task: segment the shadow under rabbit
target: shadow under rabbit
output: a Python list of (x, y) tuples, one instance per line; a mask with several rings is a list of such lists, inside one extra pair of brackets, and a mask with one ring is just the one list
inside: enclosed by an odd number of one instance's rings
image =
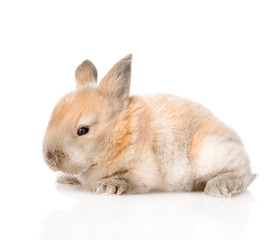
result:
[(67, 209), (53, 209), (44, 220), (41, 231), (41, 239), (170, 239), (176, 237), (176, 239), (239, 239), (246, 228), (249, 218), (251, 210), (251, 204), (253, 200), (252, 194), (248, 191), (238, 196), (231, 198), (216, 198), (207, 196), (202, 193), (157, 193), (113, 196), (96, 195), (78, 187), (60, 185), (57, 189), (60, 194), (67, 198), (76, 200), (74, 206)]

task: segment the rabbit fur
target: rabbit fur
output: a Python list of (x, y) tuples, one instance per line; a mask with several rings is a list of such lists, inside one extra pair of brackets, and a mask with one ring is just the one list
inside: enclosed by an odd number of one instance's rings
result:
[[(51, 116), (46, 132), (43, 145), (43, 153), (45, 161), (52, 170), (64, 172), (58, 178), (56, 182), (70, 184), (78, 184), (99, 194), (143, 193), (154, 191), (202, 191), (206, 194), (214, 196), (229, 197), (244, 191), (256, 176), (250, 171), (250, 164), (247, 154), (239, 137), (234, 131), (219, 120), (202, 105), (180, 97), (164, 94), (159, 94), (142, 97), (129, 95), (131, 74), (131, 67), (132, 54), (118, 61), (97, 86), (97, 72), (95, 67), (88, 59), (76, 68), (76, 90), (63, 97), (56, 106)], [(79, 136), (76, 131), (85, 126), (88, 130), (86, 134)]]

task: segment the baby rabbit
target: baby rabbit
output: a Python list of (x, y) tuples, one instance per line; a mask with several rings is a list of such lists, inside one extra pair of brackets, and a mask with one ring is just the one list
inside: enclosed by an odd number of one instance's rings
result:
[(76, 91), (70, 93), (63, 97), (56, 106), (53, 112), (44, 138), (43, 151), (45, 161), (52, 170), (65, 173), (58, 178), (58, 183), (78, 184), (99, 194), (143, 193), (153, 191), (203, 191), (206, 195), (228, 197), (243, 192), (253, 180), (255, 176), (251, 171), (248, 157), (240, 139), (234, 131), (219, 120), (209, 111), (202, 106), (186, 99), (170, 95), (162, 94), (144, 97), (136, 96), (129, 96), (130, 86), (132, 55), (128, 55), (117, 62), (97, 86), (97, 71), (94, 65), (87, 60), (77, 67), (75, 74), (76, 78)]

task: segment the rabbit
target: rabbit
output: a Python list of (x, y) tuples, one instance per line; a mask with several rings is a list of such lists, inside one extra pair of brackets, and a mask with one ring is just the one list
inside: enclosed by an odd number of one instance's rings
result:
[(224, 124), (202, 105), (180, 97), (166, 94), (158, 94), (146, 96), (130, 96), (131, 70), (132, 55), (131, 54), (118, 61), (97, 86), (97, 71), (92, 62), (86, 60), (78, 66), (75, 72), (76, 84), (76, 90), (63, 97), (55, 107), (50, 119), (45, 135), (43, 145), (43, 155), (46, 163), (54, 171), (62, 172), (56, 182), (64, 184), (77, 184), (98, 194), (114, 194), (160, 192), (178, 192), (201, 191), (210, 196), (223, 197), (229, 197), (244, 192), (256, 176), (250, 171), (250, 162), (241, 140), (234, 130)]

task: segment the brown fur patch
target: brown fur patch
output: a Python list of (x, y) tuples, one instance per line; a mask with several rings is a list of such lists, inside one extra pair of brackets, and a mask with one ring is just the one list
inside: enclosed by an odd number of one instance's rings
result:
[[(84, 89), (68, 94), (63, 98), (62, 98), (55, 108), (51, 117), (49, 125), (54, 127), (60, 130), (63, 128), (75, 127), (77, 123), (81, 116), (85, 116), (92, 113), (94, 105), (100, 107), (98, 108), (103, 108), (104, 102), (102, 96), (98, 94), (98, 90), (92, 89)], [(94, 104), (88, 104), (92, 102)]]
[(206, 186), (206, 182), (204, 181), (202, 182), (198, 182), (194, 184), (192, 191), (204, 191), (204, 190)]
[(119, 170), (109, 176), (102, 177), (104, 178), (102, 179), (106, 178), (109, 178), (115, 176), (117, 176), (121, 178), (129, 171), (127, 170)]
[(132, 119), (130, 115), (124, 117), (124, 119), (117, 124), (114, 129), (115, 135), (114, 133), (115, 138), (112, 143), (112, 148), (108, 155), (108, 157), (106, 163), (106, 172), (111, 172), (113, 168), (114, 169), (118, 169), (118, 167), (117, 166), (122, 159), (122, 157), (126, 152), (125, 153), (126, 147), (127, 149), (130, 144), (132, 139)]
[(110, 139), (108, 140), (108, 144), (109, 148), (107, 148), (106, 159), (102, 164), (103, 177), (110, 176), (123, 169), (126, 165), (128, 160), (130, 160), (129, 156), (130, 154), (129, 152), (135, 143), (135, 140), (139, 134), (139, 129), (141, 129), (140, 123), (138, 118), (143, 116), (142, 112), (143, 110), (142, 106), (143, 102), (136, 97), (131, 97), (129, 100), (130, 104), (127, 110), (124, 110), (117, 118), (112, 120), (112, 129), (110, 126)]

